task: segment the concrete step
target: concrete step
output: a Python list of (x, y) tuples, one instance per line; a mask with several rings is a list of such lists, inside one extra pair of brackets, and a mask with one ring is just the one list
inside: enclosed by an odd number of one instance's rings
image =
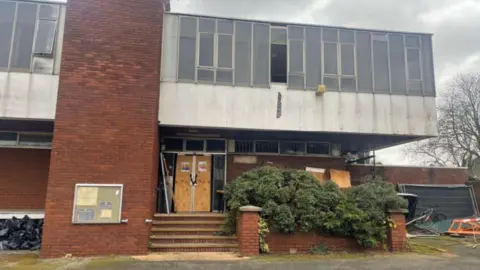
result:
[(178, 243), (160, 244), (152, 243), (150, 246), (151, 251), (158, 252), (232, 252), (237, 251), (238, 245), (236, 244), (202, 243)]
[(220, 231), (220, 229), (218, 228), (197, 228), (199, 227), (191, 228), (187, 228), (165, 227), (152, 227), (151, 231), (153, 236), (154, 235), (214, 235)]
[(233, 236), (226, 236), (204, 235), (151, 235), (150, 238), (150, 242), (153, 243), (165, 244), (172, 243), (202, 243), (223, 244), (237, 244), (237, 239)]
[(169, 214), (160, 214), (156, 213), (158, 214), (154, 214), (153, 220), (166, 221), (182, 221), (180, 220), (187, 221), (212, 221), (219, 220), (223, 221), (224, 220), (226, 215), (224, 214), (212, 213), (191, 213)]

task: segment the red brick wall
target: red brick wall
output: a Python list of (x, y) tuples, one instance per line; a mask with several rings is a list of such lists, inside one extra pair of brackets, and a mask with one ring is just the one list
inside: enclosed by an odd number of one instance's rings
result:
[[(343, 158), (325, 157), (299, 156), (279, 156), (257, 155), (257, 162), (254, 164), (246, 164), (234, 163), (234, 154), (229, 154), (227, 158), (227, 182), (230, 182), (244, 172), (264, 165), (268, 163), (272, 164), (274, 166), (285, 168), (289, 168), (305, 170), (305, 167), (325, 168), (326, 169), (330, 168), (344, 170), (345, 168), (345, 163)], [(250, 156), (248, 155), (242, 155), (238, 154), (238, 156)]]
[(44, 209), (47, 186), (48, 175), (50, 159), (50, 150), (30, 149), (18, 149), (0, 148), (0, 209)]
[[(467, 169), (460, 168), (418, 167), (402, 167), (376, 166), (376, 171), (377, 175), (383, 175), (386, 180), (392, 183), (396, 184), (400, 183), (405, 184), (465, 184), (468, 180), (468, 176)], [(359, 184), (362, 177), (369, 174), (372, 174), (373, 166), (357, 165), (346, 166), (351, 173), (352, 184)]]
[(238, 217), (237, 224), (237, 229), (236, 233), (239, 245), (239, 252), (241, 256), (254, 256), (259, 254), (259, 239), (258, 228), (259, 216), (258, 212), (250, 212), (240, 212)]
[(406, 251), (406, 242), (407, 238), (406, 233), (407, 233), (405, 224), (406, 220), (405, 216), (403, 212), (397, 212), (392, 214), (391, 212), (390, 217), (394, 224), (394, 226), (389, 228), (387, 235), (387, 240), (389, 251), (394, 252), (401, 252)]
[[(145, 223), (145, 218), (151, 218), (154, 211), (155, 196), (154, 187), (157, 181), (158, 165), (157, 161), (159, 82), (163, 11), (163, 2), (159, 0), (138, 0), (134, 1), (114, 0), (72, 0), (67, 2), (67, 10), (52, 154), (46, 202), (46, 214), (41, 255), (45, 257), (55, 257), (70, 253), (75, 256), (117, 254), (143, 254), (148, 252), (148, 239), (150, 226)], [(106, 225), (72, 225), (72, 209), (75, 183), (124, 183), (122, 219), (128, 219), (128, 224)]]
[(313, 232), (304, 233), (300, 232), (293, 234), (272, 233), (267, 236), (266, 240), (269, 246), (270, 254), (286, 254), (290, 253), (290, 249), (296, 249), (298, 253), (308, 253), (313, 246), (325, 245), (329, 251), (359, 251), (364, 250), (359, 245), (354, 238), (340, 237), (332, 237), (320, 235)]

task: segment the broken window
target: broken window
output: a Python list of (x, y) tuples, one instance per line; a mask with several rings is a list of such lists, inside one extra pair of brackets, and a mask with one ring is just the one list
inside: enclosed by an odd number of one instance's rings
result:
[(287, 83), (287, 39), (286, 28), (280, 27), (272, 27), (271, 30), (271, 82), (283, 83)]

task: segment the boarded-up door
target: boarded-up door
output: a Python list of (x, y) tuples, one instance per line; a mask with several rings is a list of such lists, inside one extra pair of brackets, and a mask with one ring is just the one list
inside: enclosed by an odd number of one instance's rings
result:
[[(211, 208), (211, 156), (196, 156), (178, 155), (177, 162), (175, 180), (175, 208), (176, 212), (209, 212)], [(195, 192), (194, 196), (192, 196), (192, 182), (193, 180), (196, 184), (194, 188)]]

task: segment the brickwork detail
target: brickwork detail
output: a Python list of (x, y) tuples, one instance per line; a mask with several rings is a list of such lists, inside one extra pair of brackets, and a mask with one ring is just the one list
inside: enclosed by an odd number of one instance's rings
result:
[(45, 205), (50, 157), (50, 150), (38, 149), (20, 149), (0, 148), (0, 209), (28, 209), (35, 210), (44, 209)]
[(389, 249), (389, 251), (394, 252), (402, 252), (406, 251), (406, 224), (405, 226), (406, 221), (404, 213), (396, 213), (390, 213), (390, 218), (395, 224), (395, 226), (389, 229), (387, 235), (387, 242)]
[[(46, 212), (41, 257), (57, 257), (69, 254), (76, 256), (119, 254), (144, 254), (148, 252), (150, 226), (144, 220), (153, 216), (156, 195), (154, 187), (157, 183), (158, 165), (158, 127), (159, 81), (163, 11), (163, 0), (139, 0), (133, 1), (111, 0), (72, 0), (67, 2), (67, 9), (52, 153), (46, 200)], [(124, 185), (122, 216), (129, 223), (113, 225), (72, 225), (72, 209), (75, 183), (115, 183)]]
[(241, 256), (255, 256), (259, 255), (259, 241), (258, 228), (259, 216), (258, 212), (240, 212), (237, 221), (237, 230), (238, 250)]

